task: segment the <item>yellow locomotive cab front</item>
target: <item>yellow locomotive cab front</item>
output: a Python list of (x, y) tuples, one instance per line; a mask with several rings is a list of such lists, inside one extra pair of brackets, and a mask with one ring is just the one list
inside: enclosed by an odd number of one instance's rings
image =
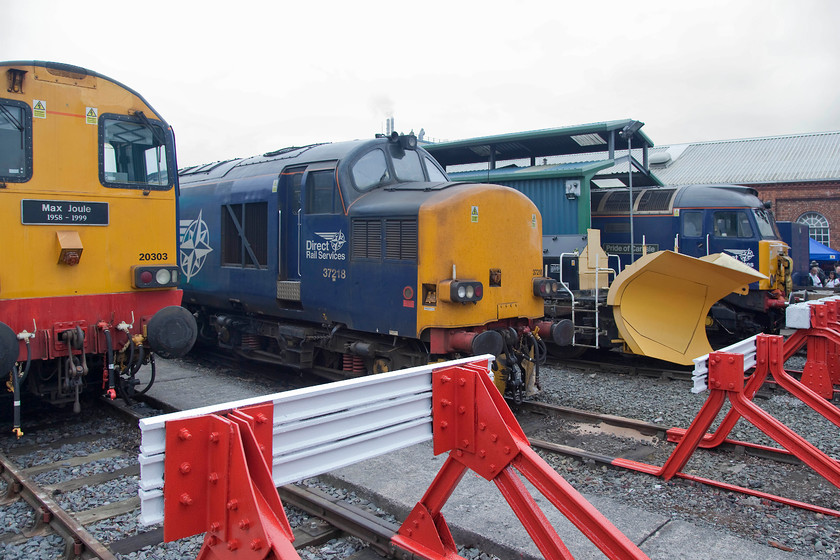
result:
[[(482, 184), (441, 191), (424, 203), (419, 212), (418, 295), (417, 333), (420, 338), (432, 336), (432, 354), (436, 348), (435, 334), (442, 330), (477, 325), (492, 326), (499, 322), (537, 319), (544, 315), (544, 299), (535, 293), (535, 279), (542, 276), (542, 229), (540, 213), (527, 197), (508, 187)], [(506, 232), (518, 232), (515, 237)]]

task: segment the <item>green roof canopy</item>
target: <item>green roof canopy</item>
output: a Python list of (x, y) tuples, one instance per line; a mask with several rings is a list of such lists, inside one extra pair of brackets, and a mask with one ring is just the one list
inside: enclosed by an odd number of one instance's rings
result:
[[(615, 150), (628, 150), (628, 141), (619, 135), (620, 131), (635, 121), (631, 119), (626, 119), (542, 130), (505, 134), (448, 142), (422, 145), (444, 166), (475, 163), (490, 161), (492, 169), (496, 161), (529, 158), (533, 161), (538, 157), (599, 152), (607, 152), (609, 159), (614, 159)], [(641, 131), (637, 131), (632, 138), (633, 149), (641, 148), (646, 156), (648, 148), (653, 147), (653, 142)], [(647, 169), (647, 160), (642, 164)]]

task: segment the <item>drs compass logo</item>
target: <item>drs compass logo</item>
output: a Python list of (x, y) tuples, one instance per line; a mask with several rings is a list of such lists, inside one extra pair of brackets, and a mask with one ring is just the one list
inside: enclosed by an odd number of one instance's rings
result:
[(181, 268), (187, 282), (199, 272), (204, 265), (207, 255), (214, 250), (209, 244), (209, 232), (206, 222), (203, 221), (201, 211), (198, 218), (194, 220), (181, 220), (179, 225), (181, 238), (180, 246)]

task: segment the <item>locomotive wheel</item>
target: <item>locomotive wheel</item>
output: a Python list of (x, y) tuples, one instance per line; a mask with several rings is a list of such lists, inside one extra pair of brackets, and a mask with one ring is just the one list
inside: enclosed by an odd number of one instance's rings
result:
[(17, 360), (19, 349), (19, 344), (14, 332), (9, 326), (4, 323), (0, 322), (0, 375), (4, 375), (11, 370)]

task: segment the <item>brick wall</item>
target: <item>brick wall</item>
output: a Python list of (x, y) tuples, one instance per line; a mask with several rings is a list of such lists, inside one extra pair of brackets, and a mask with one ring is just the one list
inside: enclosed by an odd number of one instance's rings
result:
[(829, 224), (830, 247), (840, 250), (840, 181), (822, 181), (803, 183), (781, 183), (754, 185), (749, 185), (757, 190), (761, 199), (765, 201), (771, 201), (774, 214), (777, 221), (796, 221), (798, 217), (807, 212), (818, 212), (828, 220)]

